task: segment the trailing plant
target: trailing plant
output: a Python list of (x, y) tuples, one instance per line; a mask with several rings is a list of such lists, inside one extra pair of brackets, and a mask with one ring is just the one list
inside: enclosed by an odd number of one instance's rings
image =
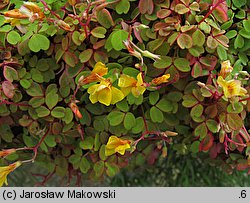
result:
[(76, 184), (80, 185), (82, 179), (100, 180), (106, 175), (113, 177), (123, 168), (131, 169), (148, 164), (153, 165), (158, 158), (167, 159), (168, 149), (184, 155), (190, 153), (198, 154), (205, 153), (210, 163), (220, 166), (230, 174), (234, 169), (250, 171), (249, 100), (249, 44), (250, 28), (249, 9), (250, 1), (201, 0), (197, 1), (187, 0), (99, 0), (95, 1), (73, 0), (52, 0), (28, 1), (3, 0), (0, 7), (0, 66), (1, 70), (0, 93), (0, 145), (3, 150), (0, 153), (2, 167), (0, 167), (0, 185), (7, 182), (7, 174), (23, 164), (36, 164), (47, 170), (42, 185), (55, 174), (62, 177), (62, 181), (69, 182), (76, 176)]

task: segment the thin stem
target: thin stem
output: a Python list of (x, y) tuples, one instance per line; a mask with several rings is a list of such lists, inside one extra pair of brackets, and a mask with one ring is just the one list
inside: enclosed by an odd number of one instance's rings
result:
[(225, 1), (226, 0), (222, 0), (218, 1), (218, 3), (214, 5), (211, 6), (209, 11), (198, 24), (198, 25), (205, 21), (206, 19), (207, 18), (211, 15), (209, 14), (213, 14), (212, 13), (219, 5)]
[(49, 10), (51, 14), (55, 16), (57, 19), (62, 20), (60, 16), (50, 9), (47, 4), (44, 0), (41, 0), (41, 3), (44, 5), (45, 9)]
[(240, 99), (239, 102), (246, 101), (250, 100), (250, 97), (242, 99)]

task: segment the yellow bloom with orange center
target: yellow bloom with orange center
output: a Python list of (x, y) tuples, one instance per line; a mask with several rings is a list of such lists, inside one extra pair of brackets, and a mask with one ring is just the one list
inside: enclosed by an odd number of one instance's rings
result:
[(124, 95), (121, 90), (120, 90), (115, 87), (113, 87), (109, 79), (108, 79), (100, 81), (100, 84), (96, 84), (89, 87), (87, 92), (90, 94), (89, 98), (90, 100), (93, 104), (99, 101), (101, 103), (107, 106), (111, 105), (109, 104), (114, 104), (120, 101), (124, 98)]
[(0, 157), (5, 157), (17, 151), (15, 150), (17, 149), (8, 149), (6, 150), (0, 151)]
[(131, 141), (129, 140), (124, 140), (113, 135), (114, 136), (110, 136), (107, 144), (105, 148), (105, 155), (108, 156), (112, 155), (116, 153), (118, 153), (122, 155), (124, 155), (126, 150), (126, 149), (130, 149), (130, 147)]
[(151, 82), (153, 85), (159, 85), (163, 83), (167, 83), (169, 78), (170, 78), (170, 74), (165, 74), (161, 76), (153, 79)]
[(219, 74), (220, 77), (221, 75), (224, 79), (233, 71), (233, 67), (231, 65), (229, 60), (222, 62), (221, 65), (221, 70)]
[(101, 62), (97, 62), (94, 67), (94, 68), (90, 74), (90, 75), (84, 78), (82, 75), (78, 81), (79, 85), (83, 85), (88, 84), (93, 82), (97, 82), (102, 80), (105, 78), (101, 78), (108, 73), (108, 68)]
[(228, 81), (224, 80), (222, 76), (219, 76), (217, 80), (218, 83), (223, 89), (224, 94), (226, 98), (230, 98), (236, 96), (243, 96), (247, 94), (247, 90), (245, 88), (241, 87), (241, 81), (237, 80), (230, 80)]
[(8, 185), (7, 179), (7, 175), (13, 171), (17, 168), (23, 163), (19, 161), (18, 161), (14, 163), (9, 165), (9, 166), (0, 167), (0, 187), (2, 187), (4, 183), (7, 185)]
[(121, 87), (121, 90), (124, 94), (126, 96), (131, 92), (136, 97), (138, 97), (144, 93), (146, 89), (145, 84), (142, 78), (142, 73), (139, 73), (137, 76), (137, 80), (134, 78), (130, 76), (124, 74), (122, 75), (121, 76), (118, 81), (118, 86)]

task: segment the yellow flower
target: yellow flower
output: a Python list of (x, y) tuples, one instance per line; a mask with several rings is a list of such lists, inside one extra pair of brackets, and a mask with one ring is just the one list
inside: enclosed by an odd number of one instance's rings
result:
[(126, 75), (123, 74), (119, 79), (118, 84), (119, 87), (121, 87), (121, 90), (124, 94), (126, 96), (131, 92), (136, 97), (138, 97), (143, 94), (145, 90), (146, 90), (145, 85), (142, 78), (142, 73), (139, 73), (137, 76), (137, 80), (134, 78), (130, 76)]
[(17, 151), (15, 150), (17, 149), (8, 149), (6, 150), (0, 151), (0, 157), (5, 157)]
[(105, 64), (104, 64), (101, 62), (97, 62), (95, 65), (94, 69), (92, 71), (89, 76), (85, 77), (85, 79), (82, 75), (78, 81), (79, 85), (83, 85), (88, 84), (93, 82), (97, 82), (103, 80), (102, 76), (106, 75), (108, 72), (108, 68), (106, 68)]
[(221, 65), (221, 70), (219, 74), (220, 77), (221, 75), (224, 79), (233, 71), (233, 67), (231, 65), (229, 60), (222, 62)]
[(93, 85), (88, 88), (88, 93), (90, 94), (89, 98), (90, 100), (93, 104), (99, 101), (101, 103), (107, 106), (111, 105), (109, 104), (114, 104), (120, 101), (124, 98), (124, 95), (121, 90), (117, 89), (118, 88), (113, 87), (109, 79), (105, 80), (103, 80), (98, 84)]
[(119, 138), (118, 137), (113, 135), (114, 136), (110, 136), (107, 144), (105, 148), (105, 155), (108, 156), (112, 155), (116, 153), (118, 153), (122, 155), (124, 155), (126, 150), (130, 148), (131, 141), (129, 140), (123, 140)]
[(18, 161), (14, 163), (9, 165), (9, 166), (0, 167), (0, 187), (2, 187), (4, 183), (7, 185), (8, 185), (7, 179), (7, 175), (13, 171), (23, 163), (19, 161)]
[(234, 96), (243, 96), (247, 94), (247, 90), (242, 87), (241, 86), (241, 81), (237, 80), (231, 80), (227, 81), (222, 78), (222, 76), (219, 76), (217, 81), (218, 83), (223, 89), (224, 94), (226, 98), (230, 98)]
[(170, 79), (170, 74), (164, 74), (166, 75), (162, 75), (161, 77), (158, 77), (152, 80), (151, 83), (154, 85), (160, 85), (160, 84), (168, 82), (169, 77)]
[(4, 16), (7, 17), (19, 19), (23, 19), (30, 18), (28, 19), (32, 22), (37, 19), (41, 20), (46, 17), (45, 16), (40, 7), (39, 8), (36, 4), (29, 2), (24, 2), (24, 4), (19, 8), (21, 9), (16, 9), (10, 10), (6, 12), (4, 12)]

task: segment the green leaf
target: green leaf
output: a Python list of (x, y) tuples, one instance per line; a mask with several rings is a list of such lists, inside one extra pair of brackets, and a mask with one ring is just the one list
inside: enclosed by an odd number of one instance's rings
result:
[(242, 112), (244, 107), (243, 107), (242, 103), (238, 102), (236, 103), (236, 102), (232, 104), (231, 102), (227, 107), (227, 112), (230, 113), (241, 113)]
[(124, 30), (119, 30), (114, 32), (113, 33), (111, 39), (111, 43), (113, 48), (118, 51), (123, 50), (121, 49), (125, 49), (125, 47), (123, 43), (123, 41), (124, 41), (128, 39), (128, 32), (127, 32)]
[(208, 131), (205, 123), (204, 122), (202, 123), (196, 127), (194, 132), (195, 136), (199, 136), (201, 138), (205, 138), (207, 134)]
[(14, 134), (13, 134), (9, 125), (5, 124), (1, 124), (0, 127), (0, 138), (2, 138), (5, 142), (10, 143), (11, 143), (13, 138), (14, 138)]
[(31, 82), (29, 80), (25, 79), (21, 79), (20, 81), (20, 85), (25, 89), (27, 89), (31, 86)]
[(4, 25), (5, 21), (5, 17), (4, 16), (0, 16), (0, 26)]
[(203, 46), (199, 47), (201, 46), (194, 46), (188, 50), (190, 54), (191, 54), (196, 57), (198, 57), (205, 52), (205, 51)]
[(104, 27), (108, 29), (109, 28), (114, 25), (114, 24), (111, 14), (110, 16), (110, 12), (106, 9), (104, 7), (104, 9), (97, 11), (97, 21)]
[(80, 168), (81, 172), (85, 174), (86, 173), (88, 172), (91, 166), (90, 165), (89, 161), (84, 157), (82, 157), (80, 163)]
[(31, 74), (31, 76), (33, 80), (34, 81), (38, 83), (43, 83), (44, 81), (43, 75), (41, 73), (38, 69), (34, 68), (32, 68), (30, 72)]
[(250, 32), (249, 32), (244, 28), (240, 30), (239, 33), (241, 36), (247, 39), (250, 39)]
[(234, 47), (235, 49), (244, 47), (245, 41), (244, 43), (244, 39), (241, 35), (237, 35), (237, 37), (235, 39), (234, 43)]
[(160, 97), (159, 92), (155, 91), (156, 92), (151, 92), (149, 95), (149, 102), (151, 105), (155, 105), (158, 101)]
[(196, 153), (200, 152), (199, 151), (200, 142), (198, 141), (196, 141), (192, 143), (190, 147), (191, 152)]
[(217, 48), (217, 52), (219, 57), (222, 61), (227, 60), (227, 52), (225, 48), (223, 46), (219, 45)]
[(199, 117), (203, 114), (204, 107), (200, 104), (196, 105), (195, 105), (191, 110), (190, 114), (192, 118)]
[(106, 174), (110, 177), (114, 177), (119, 171), (119, 167), (117, 165), (108, 163), (109, 162), (105, 162), (106, 170)]
[(85, 137), (83, 141), (81, 141), (79, 145), (80, 147), (81, 148), (85, 150), (92, 149), (94, 145), (94, 138), (90, 136), (86, 137)]
[(67, 124), (68, 124), (72, 122), (74, 116), (71, 109), (67, 107), (65, 110), (65, 116), (61, 119)]
[(111, 126), (116, 126), (122, 123), (123, 120), (125, 115), (123, 112), (117, 111), (113, 111), (109, 113), (107, 117), (107, 119), (108, 119)]
[(105, 38), (105, 35), (107, 31), (104, 27), (102, 27), (98, 26), (100, 27), (95, 27), (91, 32), (92, 35), (97, 38)]
[(196, 98), (194, 96), (190, 95), (185, 95), (183, 96), (183, 100), (182, 104), (184, 107), (188, 107), (188, 108), (192, 107), (197, 104), (198, 104), (198, 102)]
[(157, 122), (159, 123), (163, 122), (164, 119), (164, 115), (163, 114), (159, 109), (154, 106), (150, 109), (150, 116), (151, 120), (155, 123)]
[(45, 98), (45, 102), (49, 109), (53, 109), (56, 105), (58, 102), (59, 97), (58, 94), (56, 94), (52, 91), (48, 93)]
[(181, 92), (176, 91), (172, 91), (167, 94), (167, 98), (169, 101), (178, 102), (182, 99), (183, 95)]
[(175, 58), (174, 65), (178, 70), (179, 70), (183, 72), (187, 72), (191, 70), (191, 68), (189, 64), (189, 61), (187, 59), (183, 58), (177, 58), (176, 60)]
[(118, 5), (117, 3), (115, 9), (118, 14), (123, 14), (121, 13), (127, 14), (130, 8), (130, 5), (129, 0), (122, 0), (118, 2)]
[(129, 110), (129, 106), (126, 100), (125, 99), (121, 101), (117, 103), (116, 102), (116, 107), (120, 110), (124, 112), (128, 112)]
[(15, 81), (13, 80), (17, 80), (19, 79), (17, 71), (13, 68), (9, 66), (6, 66), (5, 64), (3, 73), (5, 78), (6, 79), (11, 82)]
[(201, 30), (197, 29), (192, 35), (192, 37), (193, 45), (202, 46), (204, 45), (205, 41), (205, 36)]
[(156, 105), (156, 107), (160, 109), (161, 111), (166, 112), (170, 112), (174, 109), (173, 108), (172, 102), (168, 101), (168, 100), (163, 98), (163, 99), (160, 100)]
[(178, 14), (182, 14), (181, 15), (186, 13), (190, 11), (188, 7), (183, 4), (177, 4), (175, 7), (175, 12), (177, 12)]
[(7, 34), (7, 39), (8, 43), (12, 44), (10, 45), (15, 45), (19, 42), (21, 41), (21, 37), (19, 33), (15, 31), (12, 30), (12, 31)]
[(79, 40), (81, 34), (79, 33), (81, 32), (75, 31), (74, 31), (72, 35), (72, 41), (78, 46), (80, 46), (82, 42), (80, 39)]
[(187, 34), (182, 33), (182, 35), (181, 33), (177, 39), (177, 43), (181, 49), (188, 49), (192, 47), (193, 46), (193, 42), (191, 37)]
[(12, 30), (12, 26), (10, 25), (5, 25), (1, 27), (0, 28), (0, 33), (6, 33)]
[(31, 51), (35, 52), (39, 52), (41, 50), (48, 50), (50, 45), (50, 43), (49, 39), (45, 36), (41, 34), (34, 34), (30, 39), (28, 43), (28, 45)]
[(238, 8), (240, 8), (245, 5), (246, 5), (247, 1), (246, 3), (246, 0), (239, 0), (241, 1), (237, 0), (232, 0), (232, 1), (235, 7), (236, 6)]
[(250, 20), (249, 19), (245, 19), (244, 21), (243, 19), (243, 25), (246, 31), (249, 32), (250, 32)]
[(63, 56), (64, 61), (71, 67), (75, 67), (78, 62), (78, 58), (74, 53), (67, 51), (66, 51)]
[(227, 115), (227, 122), (229, 127), (233, 130), (239, 130), (241, 129), (243, 125), (243, 121), (241, 117), (237, 114), (230, 113), (228, 114)]
[(218, 124), (215, 120), (211, 119), (208, 119), (206, 122), (206, 124), (208, 128), (212, 133), (216, 133), (219, 132), (220, 127), (219, 122)]
[(63, 107), (56, 107), (51, 111), (51, 115), (56, 118), (63, 118), (65, 115), (65, 108)]
[(30, 105), (34, 108), (37, 108), (44, 104), (44, 98), (42, 97), (34, 97), (30, 99), (29, 104)]
[(143, 118), (142, 117), (138, 117), (137, 119), (136, 117), (135, 124), (135, 125), (132, 129), (132, 133), (134, 134), (141, 133), (145, 127)]
[(45, 140), (44, 140), (47, 146), (50, 147), (55, 147), (57, 143), (56, 144), (55, 137), (54, 135), (49, 135), (47, 136), (46, 136)]
[(79, 58), (81, 63), (84, 63), (90, 60), (90, 59), (93, 54), (93, 50), (91, 49), (88, 49), (84, 50), (84, 51), (80, 53)]
[(103, 144), (100, 149), (99, 152), (99, 156), (101, 160), (105, 161), (107, 158), (105, 154), (105, 151), (106, 145)]
[(50, 112), (46, 107), (42, 106), (41, 106), (37, 108), (36, 111), (38, 117), (45, 117), (49, 115), (50, 113)]
[(162, 69), (160, 68), (165, 68), (169, 67), (172, 63), (172, 58), (168, 56), (161, 56), (160, 59), (158, 59), (155, 61), (153, 65), (154, 65), (154, 67), (158, 68)]
[(81, 156), (77, 154), (74, 154), (69, 157), (69, 162), (73, 164), (74, 165), (80, 163), (81, 159)]
[(237, 31), (235, 30), (232, 30), (228, 31), (225, 35), (230, 39), (234, 38), (237, 34)]
[(100, 161), (102, 160), (99, 161), (95, 163), (93, 168), (97, 177), (101, 176), (103, 174), (104, 170), (104, 161)]
[(27, 94), (33, 97), (42, 97), (43, 95), (43, 91), (40, 85), (34, 82), (33, 82), (30, 87), (31, 88), (28, 88), (26, 92), (27, 92)]
[(134, 127), (136, 120), (134, 114), (131, 113), (131, 112), (127, 112), (129, 113), (126, 113), (124, 120), (124, 125), (125, 129), (129, 130), (133, 127)]

